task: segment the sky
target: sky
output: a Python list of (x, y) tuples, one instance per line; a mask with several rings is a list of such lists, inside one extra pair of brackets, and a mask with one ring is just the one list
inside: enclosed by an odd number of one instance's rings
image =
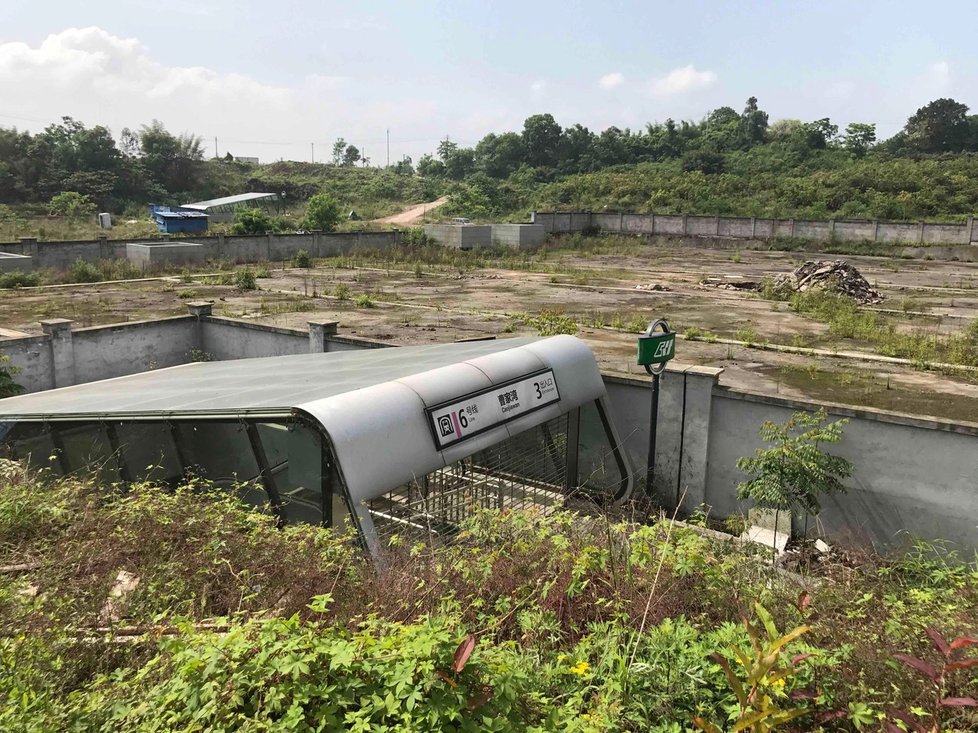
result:
[(338, 136), (359, 146), (374, 165), (386, 164), (388, 129), (391, 161), (432, 151), (444, 137), (469, 147), (487, 133), (520, 129), (527, 115), (549, 112), (565, 127), (580, 122), (596, 132), (612, 125), (637, 129), (668, 118), (698, 120), (720, 105), (742, 110), (748, 96), (755, 95), (772, 120), (830, 118), (842, 128), (851, 121), (876, 123), (880, 139), (896, 133), (915, 110), (935, 98), (950, 96), (978, 110), (978, 2), (974, 0), (821, 0), (682, 0), (533, 1), (495, 0), (441, 2), (289, 0), (0, 0), (0, 125), (36, 132), (65, 115), (118, 132), (158, 119), (173, 133), (190, 132), (202, 136), (209, 155), (216, 151), (273, 160), (325, 160)]

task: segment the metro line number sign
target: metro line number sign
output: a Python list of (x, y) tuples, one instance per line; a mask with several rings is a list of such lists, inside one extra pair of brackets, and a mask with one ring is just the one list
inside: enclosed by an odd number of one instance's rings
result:
[(641, 336), (638, 343), (638, 365), (643, 366), (663, 364), (672, 359), (675, 354), (675, 332), (659, 332)]

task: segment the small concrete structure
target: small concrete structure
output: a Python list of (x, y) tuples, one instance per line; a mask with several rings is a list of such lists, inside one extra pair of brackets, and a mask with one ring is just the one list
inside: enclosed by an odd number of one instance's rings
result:
[(179, 243), (144, 244), (132, 243), (126, 243), (126, 256), (129, 261), (136, 265), (143, 267), (161, 266), (177, 264), (198, 263), (205, 261), (207, 257), (207, 247), (198, 243), (183, 242)]
[(12, 272), (16, 271), (23, 272), (31, 272), (33, 269), (33, 259), (29, 256), (3, 252), (0, 252), (0, 272)]
[(492, 226), (486, 225), (468, 225), (434, 224), (425, 226), (425, 235), (439, 245), (457, 249), (466, 250), (481, 247), (488, 247), (492, 245)]
[(546, 234), (544, 226), (540, 224), (516, 223), (501, 223), (492, 225), (492, 240), (494, 245), (509, 247), (515, 249), (522, 249), (543, 244)]

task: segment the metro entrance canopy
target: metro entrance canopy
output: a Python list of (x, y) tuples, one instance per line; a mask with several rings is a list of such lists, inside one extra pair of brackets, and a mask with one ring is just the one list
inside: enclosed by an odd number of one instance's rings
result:
[(63, 474), (97, 469), (107, 481), (149, 480), (173, 486), (195, 475), (238, 494), (247, 503), (268, 507), (286, 521), (305, 521), (340, 527), (351, 524), (373, 550), (385, 534), (407, 530), (449, 532), (479, 507), (551, 510), (563, 506), (570, 495), (585, 494), (600, 501), (618, 501), (631, 493), (631, 475), (607, 411), (603, 382), (589, 347), (571, 335), (543, 339), (514, 339), (199, 363), (0, 400), (0, 440), (14, 456)]

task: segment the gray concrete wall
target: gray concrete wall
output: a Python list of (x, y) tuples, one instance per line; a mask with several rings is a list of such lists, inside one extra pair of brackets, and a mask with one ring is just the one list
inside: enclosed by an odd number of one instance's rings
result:
[(464, 250), (491, 246), (493, 237), (491, 225), (464, 225), (442, 224), (431, 224), (424, 227), (426, 236), (438, 244), (446, 247)]
[(284, 355), (309, 353), (310, 349), (308, 334), (304, 332), (220, 318), (209, 318), (202, 322), (202, 337), (200, 349), (218, 360), (252, 358), (273, 355)]
[(0, 272), (31, 272), (33, 269), (33, 260), (32, 256), (0, 252)]
[(135, 265), (145, 268), (155, 268), (183, 264), (202, 264), (207, 258), (207, 248), (203, 245), (190, 242), (182, 242), (178, 243), (156, 243), (152, 244), (132, 243), (127, 243), (126, 254), (128, 260)]
[(737, 217), (685, 216), (680, 215), (572, 212), (534, 212), (530, 220), (542, 226), (547, 233), (563, 233), (581, 231), (592, 228), (611, 233), (642, 234), (749, 239), (794, 238), (818, 241), (872, 241), (907, 244), (936, 244), (969, 245), (978, 235), (972, 219), (963, 224), (947, 223), (900, 222), (884, 223), (872, 221), (768, 219)]
[(196, 319), (189, 316), (152, 321), (134, 322), (114, 326), (77, 329), (72, 334), (75, 383), (83, 383), (127, 375), (189, 362), (191, 351), (197, 347), (193, 326)]
[(40, 336), (12, 339), (0, 339), (0, 353), (10, 358), (9, 365), (19, 370), (13, 377), (15, 382), (23, 387), (26, 392), (36, 392), (54, 388), (53, 375), (53, 359), (50, 336)]
[(203, 260), (217, 260), (226, 259), (241, 263), (291, 259), (299, 250), (306, 250), (313, 258), (346, 254), (360, 250), (379, 250), (399, 244), (401, 237), (400, 231), (381, 232), (355, 232), (331, 233), (313, 232), (302, 234), (228, 236), (222, 235), (202, 237), (196, 236), (189, 240), (159, 238), (124, 241), (100, 239), (90, 241), (38, 242), (30, 237), (15, 243), (0, 243), (0, 252), (33, 257), (33, 267), (66, 270), (76, 261), (97, 262), (104, 259), (120, 259), (128, 257), (128, 244), (149, 245), (193, 243), (201, 246), (204, 251)]
[[(898, 545), (908, 540), (908, 532), (930, 539), (943, 538), (967, 548), (978, 548), (978, 426), (959, 425), (945, 421), (910, 418), (878, 411), (827, 407), (831, 419), (849, 418), (842, 443), (828, 449), (852, 462), (854, 469), (847, 494), (824, 499), (820, 522), (823, 532), (831, 538), (871, 543), (883, 548)], [(750, 455), (762, 445), (757, 432), (764, 420), (783, 422), (795, 411), (817, 409), (817, 405), (717, 389), (714, 394), (709, 433), (709, 464), (706, 501), (722, 516), (744, 508), (735, 500), (736, 485), (746, 477), (734, 466), (738, 457)]]
[(540, 245), (544, 242), (546, 234), (544, 228), (540, 225), (517, 223), (492, 224), (492, 241), (494, 245), (518, 249), (526, 248)]

